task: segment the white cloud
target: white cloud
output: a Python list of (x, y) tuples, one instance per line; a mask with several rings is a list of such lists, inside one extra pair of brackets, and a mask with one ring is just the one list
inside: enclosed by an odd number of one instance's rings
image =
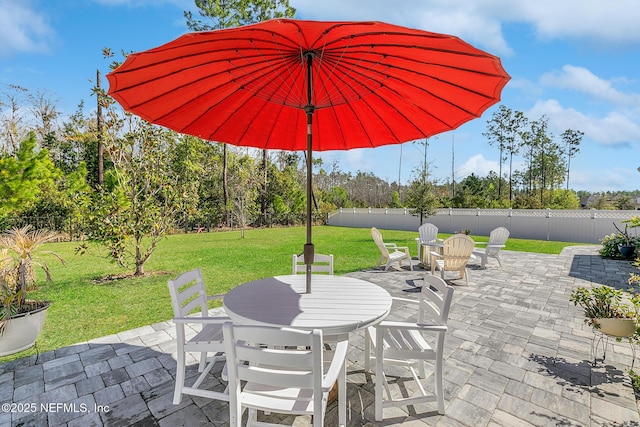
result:
[(456, 173), (456, 180), (460, 181), (460, 180), (473, 173), (475, 175), (484, 177), (491, 171), (498, 173), (499, 169), (498, 161), (486, 159), (483, 154), (475, 154), (458, 167)]
[(623, 105), (640, 105), (640, 97), (636, 94), (629, 94), (621, 92), (613, 87), (613, 82), (605, 80), (597, 76), (587, 69), (583, 67), (568, 65), (564, 65), (561, 70), (556, 70), (545, 74), (540, 78), (540, 83), (544, 85), (574, 90), (586, 94), (595, 98)]
[(529, 112), (524, 115), (534, 120), (545, 115), (549, 120), (549, 127), (551, 132), (558, 135), (568, 128), (585, 132), (584, 138), (589, 139), (601, 144), (611, 146), (628, 144), (640, 141), (640, 127), (638, 123), (638, 118), (634, 118), (620, 112), (614, 111), (600, 117), (588, 116), (572, 108), (565, 108), (556, 100), (551, 99), (537, 102)]
[(30, 3), (27, 1), (18, 2), (13, 0), (0, 0), (0, 56), (10, 55), (13, 52), (48, 52), (49, 46), (55, 35), (54, 31), (49, 25), (46, 18), (30, 7)]
[(629, 184), (637, 182), (638, 178), (638, 172), (632, 169), (614, 168), (610, 168), (605, 170), (601, 170), (596, 173), (586, 173), (581, 171), (577, 171), (572, 170), (570, 176), (570, 188), (577, 190), (585, 190), (594, 192), (603, 191), (610, 191), (613, 189), (626, 189), (637, 188), (632, 184), (630, 188)]
[(353, 0), (346, 2), (342, 0), (325, 0), (321, 2), (313, 2), (297, 0), (291, 0), (290, 4), (297, 9), (297, 16), (304, 19), (339, 20), (378, 20), (430, 31), (456, 35), (487, 50), (493, 54), (510, 54), (511, 50), (503, 36), (500, 21), (494, 17), (490, 11), (477, 7), (475, 3), (469, 2), (454, 4), (447, 0), (405, 0), (401, 2), (390, 2), (386, 0)]
[(401, 2), (391, 2), (387, 0), (325, 0), (321, 1), (291, 0), (290, 4), (297, 9), (299, 17), (306, 19), (341, 20), (380, 20), (422, 29), (458, 35), (497, 55), (507, 55), (512, 53), (503, 33), (502, 23), (523, 23), (531, 25), (539, 37), (545, 39), (569, 38), (587, 40), (610, 48), (616, 44), (628, 45), (640, 42), (640, 3), (635, 0), (617, 0), (613, 2), (598, 0), (550, 0), (528, 1), (498, 0), (477, 0), (473, 2), (452, 2), (448, 0), (405, 0)]
[(535, 2), (517, 2), (520, 9), (512, 18), (518, 21), (530, 22), (535, 28), (539, 36), (550, 39), (569, 37), (573, 38), (588, 39), (604, 46), (614, 43), (627, 44), (637, 43), (640, 39), (640, 27), (638, 23), (640, 16), (640, 4), (635, 0), (619, 0), (608, 2), (597, 0), (539, 0)]

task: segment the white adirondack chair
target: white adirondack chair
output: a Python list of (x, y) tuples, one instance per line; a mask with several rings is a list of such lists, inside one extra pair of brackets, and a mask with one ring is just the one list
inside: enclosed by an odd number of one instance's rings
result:
[(385, 261), (385, 271), (387, 271), (391, 265), (391, 264), (397, 262), (401, 268), (402, 266), (402, 261), (407, 260), (410, 270), (412, 270), (411, 256), (408, 247), (402, 247), (398, 246), (394, 243), (385, 243), (380, 232), (373, 226), (371, 230), (372, 237), (381, 254), (378, 263), (378, 267)]
[(455, 271), (459, 272), (459, 278), (465, 278), (465, 283), (468, 283), (466, 266), (472, 255), (474, 247), (474, 243), (473, 239), (466, 235), (462, 234), (456, 234), (448, 238), (443, 242), (442, 253), (431, 251), (431, 273), (434, 274), (436, 269), (440, 270), (441, 278), (444, 279), (446, 271)]
[(419, 237), (415, 238), (417, 246), (418, 259), (422, 259), (422, 245), (427, 245), (441, 242), (444, 240), (437, 237), (438, 231), (438, 227), (433, 224), (429, 223), (423, 223), (418, 229)]
[(494, 258), (498, 261), (500, 267), (501, 267), (500, 252), (504, 246), (510, 234), (508, 230), (504, 227), (499, 227), (491, 231), (488, 242), (478, 242), (475, 244), (486, 244), (486, 248), (482, 249), (474, 249), (473, 254), (479, 257), (481, 261), (481, 267), (486, 269), (486, 264), (489, 257)]

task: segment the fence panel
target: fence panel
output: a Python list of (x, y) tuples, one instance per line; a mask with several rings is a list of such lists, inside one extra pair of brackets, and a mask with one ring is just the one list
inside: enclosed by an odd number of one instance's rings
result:
[[(599, 243), (605, 235), (616, 233), (613, 222), (623, 229), (622, 221), (640, 213), (633, 210), (620, 211), (576, 210), (552, 210), (548, 209), (530, 210), (506, 209), (437, 209), (435, 215), (423, 218), (423, 222), (430, 222), (437, 226), (440, 232), (451, 233), (465, 229), (471, 230), (472, 234), (488, 236), (494, 228), (503, 226), (509, 229), (511, 237), (527, 239), (561, 241), (584, 243)], [(353, 209), (341, 209), (330, 214), (327, 221), (327, 225), (344, 226), (358, 228), (369, 228), (373, 226), (383, 229), (390, 229), (416, 231), (420, 225), (418, 216), (411, 215), (408, 209), (373, 209)]]

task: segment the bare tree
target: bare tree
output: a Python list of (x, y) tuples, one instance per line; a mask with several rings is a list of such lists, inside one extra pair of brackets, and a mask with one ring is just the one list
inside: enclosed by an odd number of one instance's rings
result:
[(25, 139), (30, 129), (28, 127), (25, 121), (24, 112), (25, 98), (28, 93), (27, 89), (17, 85), (4, 85), (7, 89), (0, 99), (0, 112), (7, 110), (1, 117), (2, 132), (4, 141), (3, 143), (2, 152), (7, 153), (15, 152), (18, 148), (21, 141)]
[(567, 167), (566, 188), (569, 189), (570, 164), (571, 158), (575, 156), (579, 151), (579, 146), (584, 135), (584, 132), (580, 131), (575, 131), (571, 129), (566, 129), (561, 135), (562, 140), (565, 146), (565, 152), (567, 156)]

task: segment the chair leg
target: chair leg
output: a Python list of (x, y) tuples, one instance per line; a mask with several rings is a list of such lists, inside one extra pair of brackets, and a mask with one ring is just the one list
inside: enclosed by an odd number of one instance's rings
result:
[(437, 411), (440, 415), (444, 415), (444, 406), (443, 383), (443, 370), (442, 361), (441, 357), (436, 360), (435, 369), (435, 387), (437, 403)]
[(173, 404), (176, 405), (181, 403), (182, 397), (182, 389), (184, 385), (185, 377), (185, 353), (180, 348), (178, 349), (177, 360), (176, 375), (175, 384)]
[(367, 372), (371, 372), (371, 365), (370, 367), (371, 359), (371, 338), (368, 330), (366, 328), (364, 331), (364, 337), (365, 341), (364, 346), (364, 353), (365, 361), (364, 359), (365, 371)]
[(198, 372), (203, 372), (204, 368), (205, 370), (207, 359), (207, 352), (201, 352), (200, 355), (200, 359), (199, 363)]
[(339, 422), (339, 426), (344, 427), (346, 426), (346, 392), (347, 394), (346, 385), (346, 361), (343, 361), (340, 374), (338, 380), (338, 402)]
[(426, 377), (425, 362), (424, 360), (419, 360), (417, 361), (418, 365), (418, 371), (419, 377), (423, 379)]
[(500, 267), (501, 267), (501, 262), (499, 254), (495, 254), (497, 255), (495, 257), (498, 262)]
[(384, 381), (383, 362), (383, 331), (377, 331), (376, 338), (376, 354), (375, 361), (376, 365), (375, 374), (375, 421), (382, 421), (383, 415), (383, 385)]
[[(247, 427), (253, 426), (256, 421), (257, 423), (257, 410), (252, 408), (251, 407), (248, 411)], [(242, 416), (242, 410), (240, 406), (239, 405), (240, 413), (240, 417)], [(237, 418), (240, 420), (242, 418)]]

